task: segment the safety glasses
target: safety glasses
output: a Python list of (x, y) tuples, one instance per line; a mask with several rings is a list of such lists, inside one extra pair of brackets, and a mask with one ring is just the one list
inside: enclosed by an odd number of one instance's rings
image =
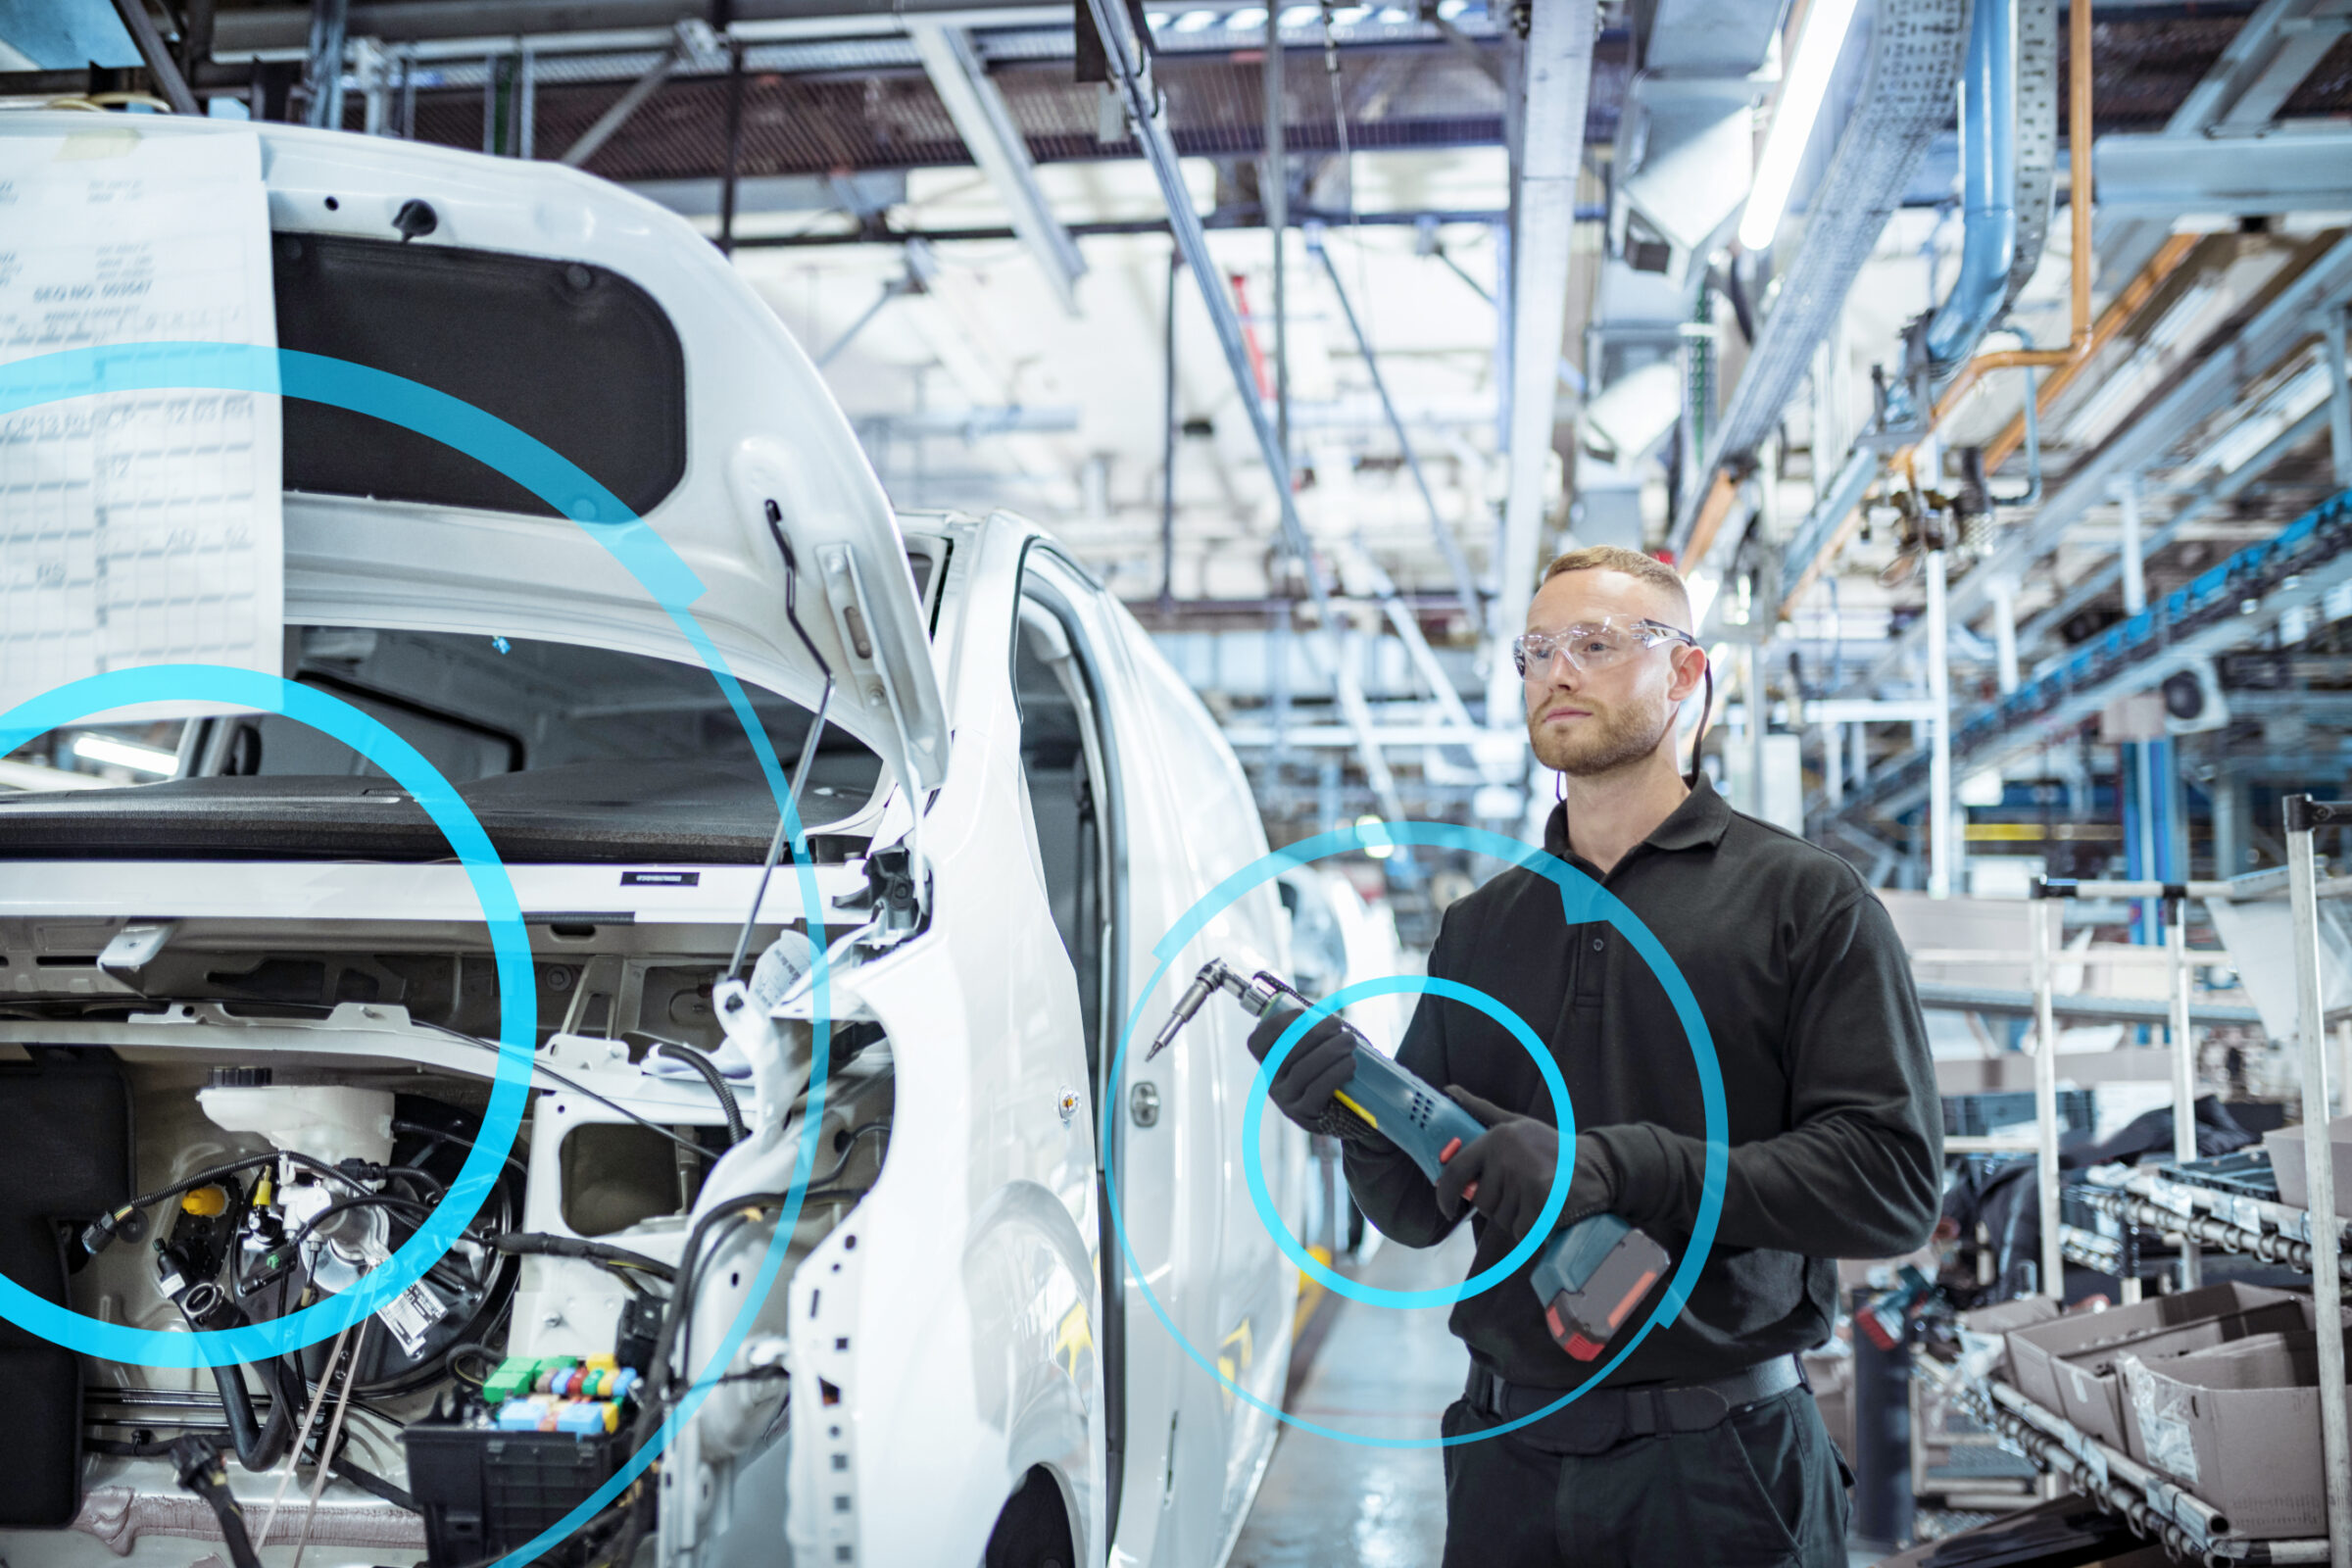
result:
[(1696, 638), (1677, 628), (1651, 619), (1621, 620), (1606, 616), (1597, 622), (1580, 623), (1558, 631), (1529, 631), (1512, 640), (1511, 648), (1515, 666), (1524, 679), (1548, 673), (1555, 659), (1564, 656), (1577, 671), (1591, 675), (1611, 668), (1639, 653), (1675, 641), (1697, 647)]

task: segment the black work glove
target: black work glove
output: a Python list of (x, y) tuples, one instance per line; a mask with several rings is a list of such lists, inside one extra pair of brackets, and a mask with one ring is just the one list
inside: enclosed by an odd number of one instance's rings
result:
[[(1447, 1086), (1446, 1096), (1488, 1127), (1487, 1133), (1454, 1152), (1435, 1188), (1439, 1210), (1449, 1222), (1457, 1218), (1464, 1200), (1473, 1204), (1505, 1232), (1507, 1245), (1514, 1246), (1534, 1227), (1556, 1177), (1561, 1146), (1556, 1128), (1533, 1117), (1505, 1110), (1457, 1086)], [(1563, 1227), (1610, 1208), (1615, 1199), (1615, 1174), (1603, 1149), (1594, 1141), (1580, 1136), (1573, 1153), (1576, 1163), (1567, 1200), (1554, 1228)]]
[[(1269, 1099), (1288, 1118), (1308, 1131), (1364, 1143), (1376, 1141), (1377, 1133), (1333, 1098), (1352, 1078), (1357, 1038), (1335, 1012), (1316, 1021), (1284, 1058), (1270, 1085)], [(1263, 1013), (1247, 1042), (1253, 1056), (1262, 1062), (1278, 1039), (1305, 1009), (1288, 999), (1279, 999)]]

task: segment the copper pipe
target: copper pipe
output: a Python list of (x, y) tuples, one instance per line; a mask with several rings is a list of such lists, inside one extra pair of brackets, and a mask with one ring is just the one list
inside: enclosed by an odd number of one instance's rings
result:
[[(2194, 234), (2170, 235), (2151, 262), (2102, 315), (2093, 332), (2088, 351), (2056, 370), (2039, 387), (2036, 409), (2044, 415), (2088, 367), (2092, 357), (2143, 309), (2162, 284), (2186, 262), (2202, 237)], [(1993, 471), (2022, 445), (2025, 421), (2022, 412), (2011, 419), (1985, 450), (1986, 472)]]
[(1692, 532), (1679, 565), (1686, 571), (1695, 568), (1705, 558), (1724, 519), (1731, 510), (1739, 487), (1728, 473), (1718, 468), (1693, 523)]
[[(2201, 236), (2183, 233), (2169, 237), (2144, 269), (2105, 310), (2082, 344), (2064, 350), (2035, 351), (2028, 350), (1998, 351), (1973, 359), (1938, 399), (1934, 416), (1938, 425), (1956, 411), (1961, 400), (1983, 374), (2001, 368), (2053, 368), (2055, 372), (2040, 385), (2036, 408), (2045, 413), (2087, 367), (2091, 357), (2129, 323), (2167, 278), (2184, 263)], [(1989, 472), (2023, 441), (2023, 413), (2016, 416), (1987, 449), (1986, 467)]]
[[(2096, 346), (2098, 329), (2091, 320), (2092, 264), (2092, 8), (2087, 0), (2069, 0), (2069, 123), (2071, 262), (2070, 310), (2072, 329), (2068, 348), (2053, 350), (2011, 350), (1977, 356), (1964, 366), (1931, 411), (1929, 430), (1936, 430), (1984, 372), (2004, 368), (2048, 368), (2078, 373)], [(1835, 560), (1858, 529), (1864, 507), (1857, 507), (1839, 524), (1782, 601), (1781, 614), (1789, 615), (1797, 600)], [(1894, 462), (1907, 467), (1910, 453), (1906, 449)], [(2111, 312), (2119, 327), (2130, 313)]]

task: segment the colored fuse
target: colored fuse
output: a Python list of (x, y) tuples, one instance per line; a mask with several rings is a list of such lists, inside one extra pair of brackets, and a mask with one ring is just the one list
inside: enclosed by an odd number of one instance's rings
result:
[(553, 1404), (545, 1398), (514, 1398), (507, 1401), (500, 1409), (497, 1424), (500, 1431), (544, 1431), (554, 1416)]
[(566, 1402), (558, 1410), (555, 1430), (579, 1435), (597, 1435), (616, 1431), (618, 1422), (618, 1410), (616, 1405), (609, 1401), (580, 1400)]

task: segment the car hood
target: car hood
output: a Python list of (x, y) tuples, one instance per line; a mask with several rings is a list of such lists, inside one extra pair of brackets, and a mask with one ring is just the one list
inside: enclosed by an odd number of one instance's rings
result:
[[(286, 494), (286, 620), (465, 631), (590, 643), (710, 663), (814, 709), (833, 673), (829, 718), (867, 745), (917, 801), (945, 778), (950, 735), (923, 612), (895, 515), (850, 425), (807, 355), (711, 244), (676, 216), (611, 183), (551, 163), (492, 158), (371, 136), (159, 117), (109, 117), (109, 134), (259, 136), (274, 234), (310, 235), (378, 242), (393, 259), (447, 248), (584, 264), (626, 280), (661, 308), (682, 354), (685, 448), (681, 475), (634, 523), (590, 526), (559, 517), (365, 495)], [(86, 133), (92, 116), (30, 113), (0, 118), (0, 136)], [(435, 230), (403, 245), (393, 216), (419, 199), (438, 215)], [(779, 537), (798, 563), (791, 585)], [(797, 585), (799, 630), (785, 612)], [(255, 266), (271, 266), (269, 246), (256, 246)]]

